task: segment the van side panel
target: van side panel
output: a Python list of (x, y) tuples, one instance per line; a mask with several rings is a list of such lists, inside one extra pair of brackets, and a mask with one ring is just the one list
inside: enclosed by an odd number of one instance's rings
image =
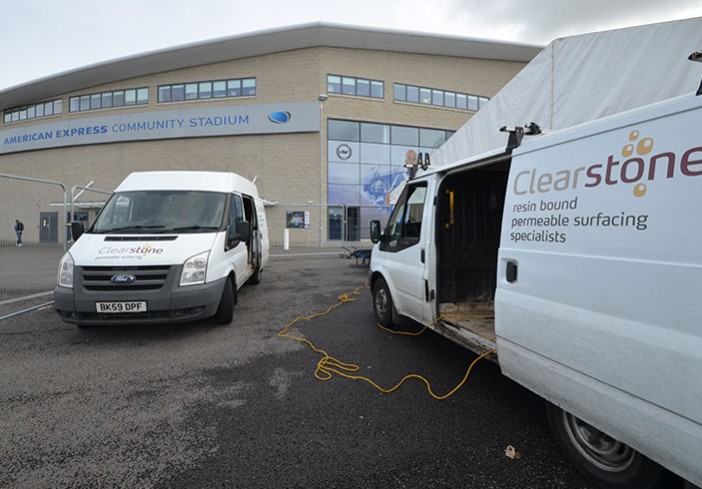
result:
[[(496, 301), (496, 331), (499, 360), (503, 373), (698, 485), (702, 484), (699, 462), (702, 445), (702, 216), (702, 140), (698, 137), (702, 116), (702, 97), (686, 96), (547, 137), (515, 152), (509, 177), (499, 256)], [(518, 272), (508, 278), (508, 266)]]

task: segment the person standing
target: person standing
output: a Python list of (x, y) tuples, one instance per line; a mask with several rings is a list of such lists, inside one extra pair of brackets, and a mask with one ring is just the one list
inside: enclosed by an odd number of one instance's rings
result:
[(24, 224), (18, 219), (16, 219), (15, 223), (14, 228), (17, 238), (16, 246), (18, 247), (22, 247), (22, 234), (24, 230)]

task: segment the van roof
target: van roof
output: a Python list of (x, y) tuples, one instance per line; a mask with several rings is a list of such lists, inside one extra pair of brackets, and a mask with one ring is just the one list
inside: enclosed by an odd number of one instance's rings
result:
[(154, 190), (196, 190), (216, 192), (241, 192), (254, 197), (258, 197), (258, 192), (255, 184), (238, 174), (225, 172), (193, 171), (152, 171), (150, 172), (134, 172), (127, 176), (115, 191)]

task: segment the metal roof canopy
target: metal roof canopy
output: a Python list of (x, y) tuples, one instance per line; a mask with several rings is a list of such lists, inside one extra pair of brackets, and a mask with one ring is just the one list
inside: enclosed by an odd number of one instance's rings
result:
[(320, 22), (270, 29), (187, 44), (114, 59), (70, 70), (11, 87), (0, 92), (0, 108), (4, 109), (40, 101), (63, 94), (117, 81), (202, 65), (312, 47), (332, 47), (373, 50), (508, 61), (529, 62), (542, 50), (543, 46), (398, 30), (393, 30)]

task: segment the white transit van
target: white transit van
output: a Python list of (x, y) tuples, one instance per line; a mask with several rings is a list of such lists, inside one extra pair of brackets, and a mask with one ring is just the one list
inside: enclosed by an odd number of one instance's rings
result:
[(494, 356), (504, 374), (549, 401), (548, 414), (553, 431), (571, 461), (598, 486), (635, 488), (668, 487), (669, 470), (691, 483), (702, 487), (702, 97), (690, 94), (546, 135), (525, 138), (523, 144), (425, 172), (407, 183), (382, 234), (379, 221), (372, 222), (371, 287), (376, 318), (387, 326), (405, 315), (480, 354), (496, 348)]
[(80, 226), (74, 226), (75, 243), (60, 261), (57, 286), (54, 292), (54, 308), (64, 321), (81, 326), (126, 322), (165, 323), (188, 321), (214, 316), (217, 322), (227, 324), (231, 322), (238, 289), (245, 283), (258, 284), (269, 257), (269, 241), (265, 211), (256, 187), (252, 182), (232, 173), (189, 171), (133, 172), (117, 188), (88, 230), (83, 234)]

